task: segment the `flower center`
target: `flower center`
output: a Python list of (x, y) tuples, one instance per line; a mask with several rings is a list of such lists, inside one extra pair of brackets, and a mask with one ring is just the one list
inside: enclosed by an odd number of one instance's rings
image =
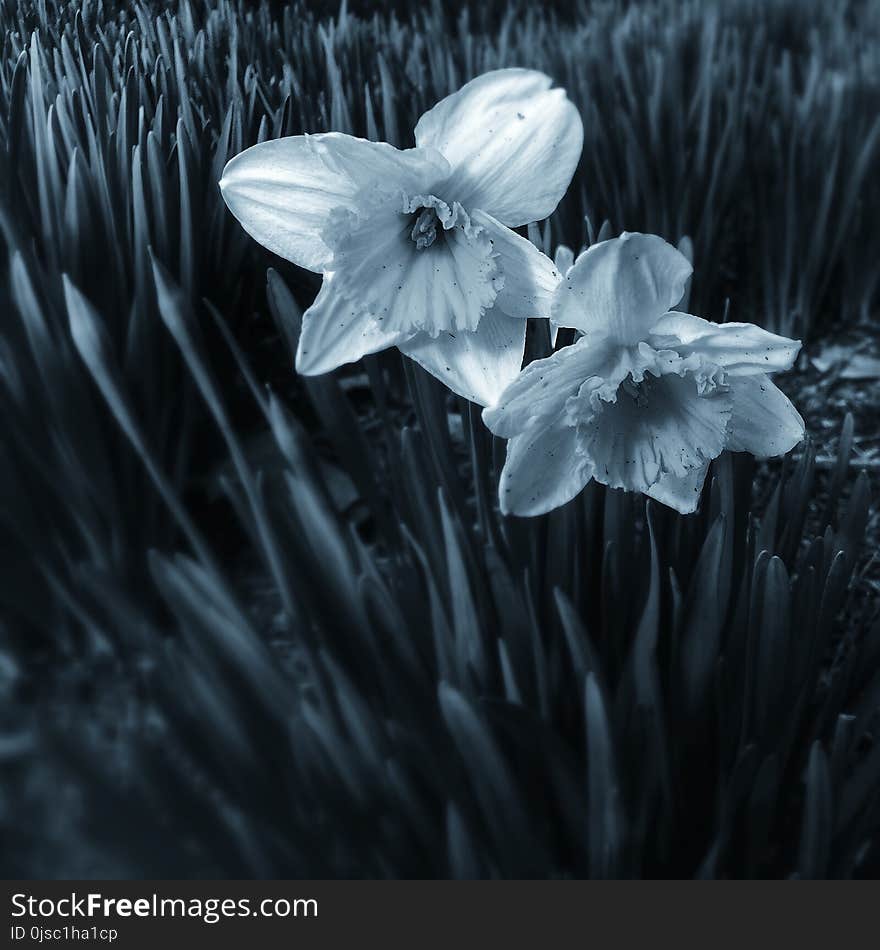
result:
[(637, 408), (643, 409), (648, 407), (649, 403), (648, 396), (652, 387), (652, 384), (647, 376), (638, 384), (629, 374), (622, 382), (619, 388), (621, 393), (627, 395), (635, 404)]
[(411, 239), (415, 243), (417, 250), (422, 250), (432, 245), (442, 231), (442, 225), (438, 217), (436, 209), (432, 207), (420, 207), (414, 213), (414, 222), (411, 232)]

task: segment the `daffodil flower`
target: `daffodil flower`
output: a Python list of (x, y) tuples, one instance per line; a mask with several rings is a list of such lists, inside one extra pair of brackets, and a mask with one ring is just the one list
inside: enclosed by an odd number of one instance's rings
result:
[(404, 150), (334, 132), (281, 138), (251, 147), (228, 162), (219, 185), (229, 208), (248, 232), (272, 252), (324, 276), (321, 291), (305, 315), (295, 364), (300, 374), (318, 374), (395, 345), (462, 396), (488, 406), (521, 368), (527, 317), (547, 316), (558, 275), (552, 262), (512, 229), (548, 217), (564, 194), (581, 154), (583, 130), (576, 108), (545, 74), (521, 68), (484, 73), (422, 115), (415, 129), (416, 148)]
[(561, 280), (551, 306), (551, 321), (584, 334), (573, 344), (527, 366), (507, 388), (496, 405), (483, 410), (484, 421), (495, 434), (509, 439), (499, 492), (501, 511), (521, 515), (538, 515), (570, 501), (592, 478), (610, 487), (642, 492), (683, 513), (695, 511), (709, 463), (725, 450), (748, 452), (762, 458), (785, 454), (804, 438), (804, 424), (796, 409), (770, 379), (770, 374), (791, 368), (801, 344), (747, 323), (716, 324), (672, 309), (681, 299), (692, 268), (685, 256), (656, 235), (626, 234), (595, 245), (583, 252)]

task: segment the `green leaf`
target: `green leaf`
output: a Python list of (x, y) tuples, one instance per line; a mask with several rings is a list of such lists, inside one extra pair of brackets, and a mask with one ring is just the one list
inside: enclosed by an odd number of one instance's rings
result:
[(803, 812), (800, 848), (798, 867), (800, 877), (804, 879), (825, 879), (828, 874), (833, 824), (831, 780), (826, 756), (819, 742), (815, 740), (810, 750), (809, 762), (805, 777), (806, 793)]

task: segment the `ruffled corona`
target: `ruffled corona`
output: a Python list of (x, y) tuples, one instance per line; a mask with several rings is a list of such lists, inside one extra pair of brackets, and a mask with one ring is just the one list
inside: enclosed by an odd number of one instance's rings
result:
[(327, 270), (334, 274), (335, 291), (368, 312), (369, 316), (387, 332), (404, 335), (422, 332), (435, 339), (441, 332), (475, 331), (487, 310), (491, 309), (504, 282), (492, 240), (482, 226), (475, 224), (457, 202), (451, 207), (434, 195), (403, 196), (377, 193), (356, 212), (335, 208), (321, 237), (332, 253)]

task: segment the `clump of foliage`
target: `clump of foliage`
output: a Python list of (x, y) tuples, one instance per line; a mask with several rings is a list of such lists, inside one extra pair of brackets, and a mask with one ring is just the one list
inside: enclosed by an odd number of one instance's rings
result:
[[(439, 6), (415, 14), (319, 17), (302, 7), (277, 10), (224, 1), (5, 5), (0, 85), (0, 222), (7, 251), (0, 353), (1, 678), (7, 699), (1, 745), (11, 778), (0, 814), (16, 874), (172, 876), (853, 876), (878, 866), (880, 747), (872, 741), (880, 693), (880, 628), (856, 585), (870, 493), (866, 477), (848, 478), (849, 428), (818, 504), (812, 451), (771, 471), (728, 456), (715, 463), (698, 516), (685, 517), (595, 485), (563, 509), (529, 522), (499, 517), (494, 494), (502, 453), (471, 408), (389, 352), (344, 375), (296, 381), (290, 372), (302, 307), (316, 290), (311, 278), (265, 256), (226, 214), (215, 182), (229, 156), (266, 137), (332, 128), (399, 143), (421, 111), (475, 73), (501, 65), (538, 66), (567, 88), (586, 120), (585, 156), (568, 198), (533, 240), (576, 246), (594, 239), (588, 219), (689, 239), (697, 265), (696, 312), (718, 312), (727, 297), (736, 315), (799, 336), (867, 317), (875, 304), (880, 155), (880, 20), (873, 5), (735, 2), (707, 15), (701, 3), (593, 3), (560, 20), (528, 5), (495, 21), (465, 10), (448, 32)], [(541, 356), (549, 342), (535, 332), (529, 350)]]

